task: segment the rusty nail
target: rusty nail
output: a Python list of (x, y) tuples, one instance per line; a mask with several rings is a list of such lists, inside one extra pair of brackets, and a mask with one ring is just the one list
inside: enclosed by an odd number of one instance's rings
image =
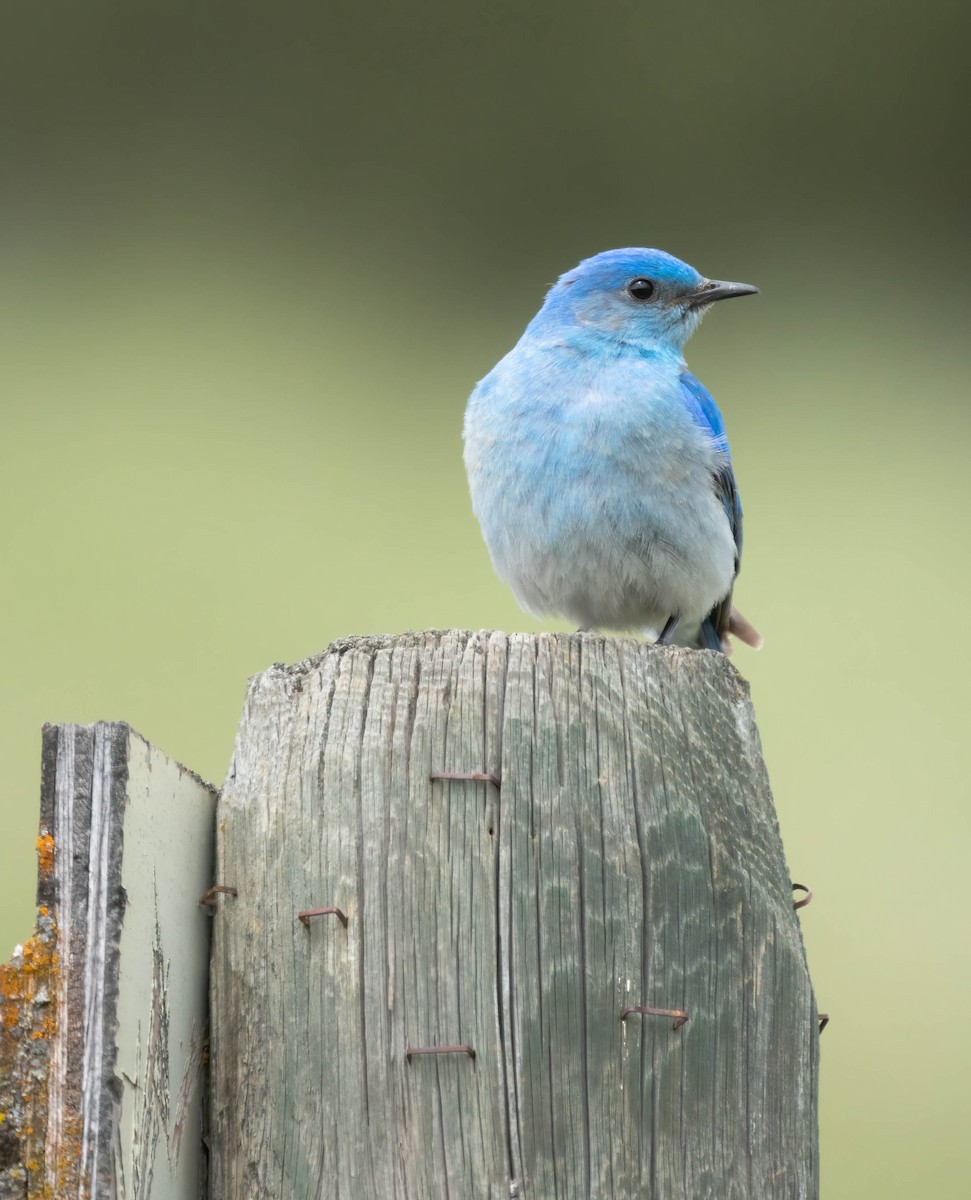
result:
[(405, 1051), (405, 1060), (410, 1063), (411, 1058), (416, 1055), (431, 1054), (442, 1054), (463, 1053), (468, 1055), (474, 1061), (476, 1057), (476, 1051), (469, 1045), (447, 1045), (443, 1046), (429, 1046), (407, 1047)]
[(435, 771), (430, 774), (430, 780), (463, 781), (473, 781), (490, 783), (498, 789), (501, 785), (499, 777), (493, 774), (480, 772), (455, 772)]
[(797, 910), (808, 905), (813, 898), (813, 892), (808, 886), (794, 882), (791, 886), (793, 891), (799, 890), (805, 893), (804, 897), (793, 904), (793, 908)]
[(297, 913), (297, 918), (308, 928), (310, 924), (310, 918), (326, 915), (336, 915), (346, 929), (349, 921), (343, 910), (333, 906), (327, 907), (320, 907), (303, 910)]
[(830, 1020), (829, 1014), (825, 1013), (817, 1013), (819, 1025), (818, 1032), (821, 1036), (821, 1034), (829, 1022)]
[(644, 1006), (627, 1006), (621, 1010), (620, 1020), (625, 1020), (629, 1014), (639, 1014), (655, 1016), (669, 1016), (675, 1018), (672, 1030), (676, 1031), (689, 1020), (689, 1014), (681, 1010), (663, 1009)]
[(215, 906), (217, 902), (217, 895), (224, 894), (234, 896), (238, 895), (237, 889), (231, 886), (217, 885), (212, 885), (202, 896), (198, 901), (198, 905)]

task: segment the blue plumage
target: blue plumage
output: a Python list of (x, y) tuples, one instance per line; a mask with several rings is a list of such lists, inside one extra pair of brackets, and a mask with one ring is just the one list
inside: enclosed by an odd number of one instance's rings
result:
[(713, 398), (701, 382), (686, 369), (680, 376), (686, 405), (699, 424), (710, 430), (718, 446), (730, 458), (727, 435), (722, 415)]
[(749, 285), (707, 280), (687, 264), (659, 250), (625, 249), (598, 254), (559, 278), (517, 345), (473, 390), (465, 418), (465, 457), (473, 503), (497, 572), (511, 585), (521, 604), (533, 613), (563, 615), (584, 628), (645, 629), (693, 645), (726, 650), (729, 632), (758, 645), (758, 634), (730, 605), (740, 555), (742, 516), (723, 419), (714, 399), (685, 366), (682, 348), (711, 302), (757, 291)]

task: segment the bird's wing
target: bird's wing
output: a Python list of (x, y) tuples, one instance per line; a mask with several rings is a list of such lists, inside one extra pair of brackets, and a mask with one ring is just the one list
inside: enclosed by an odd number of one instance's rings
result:
[[(720, 461), (712, 476), (713, 487), (723, 506), (731, 527), (736, 547), (735, 574), (738, 574), (742, 545), (742, 509), (731, 461), (724, 421), (715, 400), (697, 378), (687, 371), (681, 374), (682, 397), (694, 420), (711, 435), (720, 454)], [(709, 648), (720, 650), (727, 636), (732, 610), (732, 589), (708, 616), (702, 626), (702, 642)]]

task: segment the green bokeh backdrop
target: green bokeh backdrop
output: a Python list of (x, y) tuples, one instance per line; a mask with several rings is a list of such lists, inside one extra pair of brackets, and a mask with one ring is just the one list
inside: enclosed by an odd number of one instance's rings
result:
[(834, 1015), (823, 1042), (822, 1139), (825, 1198), (965, 1197), (969, 1183), (967, 854), (968, 500), (966, 156), (968, 137), (961, 96), (971, 18), (967, 4), (821, 0), (814, 3), (454, 3), (111, 3), (6, 5), (0, 18), (0, 560), (4, 567), (0, 710), (0, 958), (31, 927), (41, 723), (124, 718), (177, 758), (218, 781), (226, 767), (246, 678), (272, 661), (302, 658), (341, 634), (432, 626), (538, 629), (493, 576), (467, 501), (459, 439), (469, 388), (513, 342), (552, 278), (587, 254), (618, 244), (662, 245), (712, 275), (757, 281), (763, 296), (713, 313), (688, 355), (725, 410), (746, 505), (746, 561), (738, 601), (767, 637), (760, 656), (741, 648), (736, 663), (751, 681), (791, 869), (817, 893), (803, 920), (819, 1002)]

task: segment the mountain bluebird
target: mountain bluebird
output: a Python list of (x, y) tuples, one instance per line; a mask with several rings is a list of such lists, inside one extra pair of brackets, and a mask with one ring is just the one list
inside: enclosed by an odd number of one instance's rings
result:
[(631, 248), (606, 251), (586, 260), (557, 280), (518, 343), (475, 388), (468, 403), (464, 429), (465, 455), (473, 506), (498, 575), (511, 586), (520, 604), (534, 614), (564, 616), (582, 629), (643, 630), (667, 641), (729, 652), (729, 633), (758, 648), (760, 635), (731, 605), (742, 542), (742, 514), (722, 415), (710, 394), (686, 368), (682, 349), (712, 302), (758, 292), (756, 286), (706, 279), (689, 265), (658, 249)]

